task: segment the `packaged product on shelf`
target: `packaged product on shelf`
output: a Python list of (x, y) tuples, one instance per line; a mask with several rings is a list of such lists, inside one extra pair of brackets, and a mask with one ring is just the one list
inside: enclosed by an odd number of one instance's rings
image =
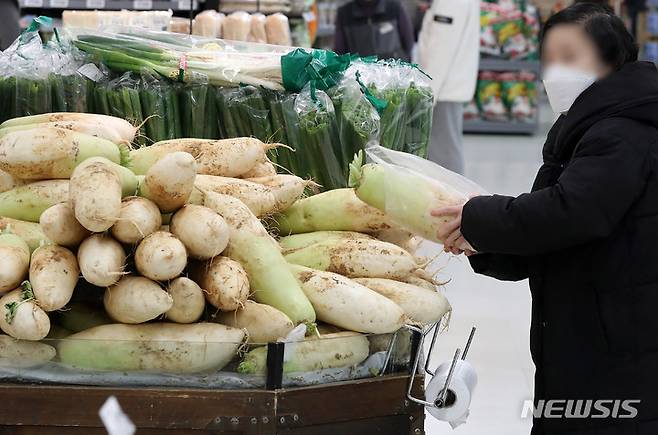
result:
[(532, 120), (534, 113), (528, 93), (527, 84), (527, 80), (522, 79), (520, 72), (505, 72), (498, 75), (501, 85), (502, 98), (510, 117), (514, 120), (524, 122), (528, 122)]
[(214, 10), (205, 10), (195, 16), (192, 30), (192, 34), (206, 37), (217, 38), (221, 37), (222, 33), (222, 25), (225, 14), (221, 14)]
[(265, 26), (267, 41), (270, 44), (287, 46), (291, 45), (291, 34), (289, 21), (287, 16), (281, 13), (270, 14), (266, 19)]
[(222, 30), (224, 39), (238, 41), (247, 41), (251, 30), (251, 17), (247, 12), (239, 11), (229, 14), (225, 19)]
[(474, 120), (479, 119), (479, 110), (475, 98), (472, 99), (472, 100), (464, 104), (463, 115), (463, 120)]
[(536, 7), (525, 0), (514, 1), (504, 0), (490, 0), (481, 3), (480, 24), (481, 28), (480, 35), (480, 52), (486, 56), (513, 59), (537, 59), (539, 31), (539, 23)]
[[(171, 32), (183, 34), (190, 34), (190, 19), (186, 18), (178, 17), (171, 17), (167, 30)], [(194, 24), (191, 25), (194, 26)]]
[(267, 43), (266, 26), (266, 18), (264, 14), (260, 13), (251, 14), (251, 19), (250, 32), (248, 38), (248, 42), (263, 43)]
[(503, 56), (513, 59), (518, 58), (528, 52), (528, 42), (524, 33), (525, 25), (521, 11), (515, 11), (493, 25), (497, 36), (497, 41), (500, 47)]
[(245, 11), (251, 13), (259, 12), (264, 13), (274, 13), (278, 12), (287, 13), (291, 11), (291, 2), (288, 0), (224, 0), (220, 2), (219, 9), (221, 11), (227, 13), (238, 11)]
[(508, 119), (505, 107), (502, 100), (501, 84), (496, 73), (491, 71), (480, 71), (476, 91), (476, 99), (482, 118), (491, 121), (505, 121)]

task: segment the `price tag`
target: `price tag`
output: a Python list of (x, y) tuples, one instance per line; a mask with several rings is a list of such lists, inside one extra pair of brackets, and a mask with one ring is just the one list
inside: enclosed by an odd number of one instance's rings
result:
[(69, 7), (69, 0), (50, 0), (50, 7), (52, 8), (65, 9)]
[(138, 10), (151, 10), (153, 7), (152, 0), (133, 0), (133, 9)]
[(194, 4), (195, 2), (188, 0), (178, 0), (178, 10), (188, 10), (189, 12), (191, 5), (194, 9), (195, 8)]
[(23, 3), (23, 7), (30, 8), (39, 8), (43, 7), (43, 0), (24, 0)]
[(105, 7), (105, 0), (85, 0), (85, 5), (87, 9), (104, 9)]

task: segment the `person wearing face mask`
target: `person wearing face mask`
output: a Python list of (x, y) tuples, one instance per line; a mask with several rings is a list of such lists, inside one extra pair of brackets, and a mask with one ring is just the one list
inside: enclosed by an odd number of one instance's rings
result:
[(532, 435), (658, 435), (658, 270), (658, 72), (654, 64), (637, 61), (637, 47), (621, 20), (607, 7), (580, 2), (552, 16), (545, 24), (541, 44), (544, 83), (552, 109), (560, 115), (547, 136), (543, 151), (543, 162), (530, 192), (516, 197), (497, 195), (473, 197), (463, 205), (435, 210), (434, 216), (453, 216), (447, 228), (438, 235), (445, 240), (444, 249), (459, 255), (464, 247), (474, 271), (502, 280), (514, 281), (529, 278), (532, 300), (530, 343), (535, 368), (535, 411)]

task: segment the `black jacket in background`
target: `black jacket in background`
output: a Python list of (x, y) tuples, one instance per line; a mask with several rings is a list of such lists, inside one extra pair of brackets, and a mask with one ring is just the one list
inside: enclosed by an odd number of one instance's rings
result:
[(532, 297), (531, 350), (536, 369), (535, 399), (555, 400), (578, 399), (638, 399), (642, 401), (636, 419), (536, 419), (532, 434), (553, 435), (658, 435), (658, 177), (658, 73), (653, 63), (637, 62), (629, 64), (594, 84), (580, 95), (566, 116), (561, 116), (549, 132), (543, 151), (544, 160), (530, 193), (514, 197), (494, 195), (473, 198), (463, 207), (462, 234), (481, 254), (470, 257), (474, 271), (504, 280), (530, 279)]

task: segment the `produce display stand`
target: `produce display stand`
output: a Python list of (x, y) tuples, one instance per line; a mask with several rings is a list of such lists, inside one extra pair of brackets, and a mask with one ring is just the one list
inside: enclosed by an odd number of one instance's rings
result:
[[(319, 386), (261, 391), (257, 390), (221, 390), (146, 388), (141, 389), (5, 384), (0, 385), (0, 393), (3, 398), (3, 410), (0, 414), (0, 433), (46, 435), (75, 434), (93, 435), (106, 434), (97, 411), (109, 396), (116, 396), (122, 408), (130, 417), (138, 429), (137, 434), (192, 434), (271, 435), (282, 433), (293, 435), (365, 434), (400, 435), (404, 434), (423, 435), (424, 407), (404, 399), (409, 375), (399, 374)], [(415, 395), (422, 395), (423, 377), (417, 377), (414, 386)]]
[(381, 375), (368, 378), (301, 387), (285, 387), (285, 376), (283, 372), (284, 343), (269, 343), (268, 348), (266, 386), (262, 389), (217, 389), (157, 387), (142, 388), (115, 386), (108, 387), (8, 382), (0, 383), (0, 394), (3, 398), (3, 410), (0, 414), (0, 433), (45, 435), (74, 434), (106, 434), (98, 412), (108, 397), (115, 396), (123, 410), (138, 428), (138, 434), (198, 434), (273, 435), (282, 433), (294, 435), (365, 434), (400, 435), (404, 434), (417, 435), (424, 434), (424, 406), (409, 399), (407, 393), (412, 397), (424, 397), (424, 376), (421, 372), (412, 378), (409, 369), (418, 365), (417, 353), (421, 342), (421, 334), (414, 332), (411, 336), (409, 357), (402, 364), (391, 357), (395, 339), (391, 343)]

